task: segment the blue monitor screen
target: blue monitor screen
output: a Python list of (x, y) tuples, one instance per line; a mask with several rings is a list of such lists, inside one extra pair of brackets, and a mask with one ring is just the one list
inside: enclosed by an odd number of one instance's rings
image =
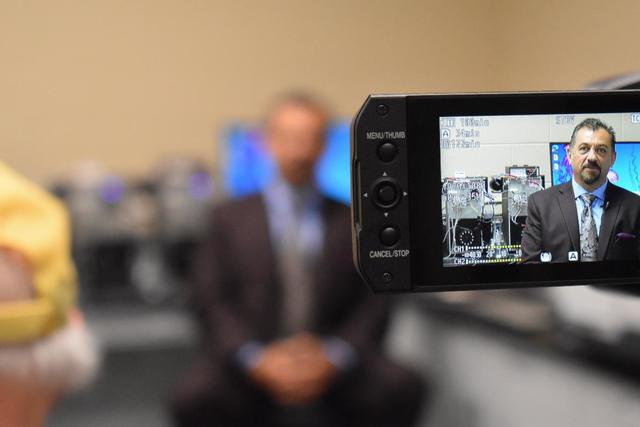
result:
[[(608, 174), (609, 181), (630, 191), (640, 194), (640, 142), (616, 142), (616, 152), (617, 154), (615, 162)], [(572, 176), (572, 169), (567, 155), (569, 143), (550, 143), (550, 153), (552, 177), (552, 185), (558, 185), (570, 181)]]
[[(226, 158), (222, 169), (225, 191), (232, 197), (239, 197), (260, 191), (272, 178), (276, 168), (265, 147), (259, 131), (254, 127), (246, 125), (236, 125), (228, 128), (223, 137), (223, 143)], [(350, 155), (349, 142), (350, 128), (348, 122), (339, 122), (333, 124), (329, 129), (325, 151), (316, 169), (316, 181), (321, 192), (327, 196), (345, 203), (350, 204)]]

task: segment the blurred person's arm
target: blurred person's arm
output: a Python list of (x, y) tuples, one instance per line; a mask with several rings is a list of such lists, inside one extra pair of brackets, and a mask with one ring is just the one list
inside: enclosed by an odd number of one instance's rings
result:
[[(328, 357), (332, 356), (330, 348), (334, 348), (334, 358), (338, 353), (349, 355), (342, 358), (349, 368), (358, 364), (360, 359), (366, 357), (367, 353), (373, 349), (378, 350), (387, 328), (390, 308), (388, 296), (373, 295), (358, 276), (355, 286), (361, 286), (364, 290), (347, 318), (332, 334), (324, 337)], [(349, 346), (340, 345), (341, 341)], [(328, 346), (333, 342), (333, 347)]]
[(197, 252), (194, 267), (194, 286), (191, 298), (204, 329), (206, 350), (217, 358), (221, 356), (223, 361), (233, 367), (241, 363), (239, 357), (239, 351), (244, 344), (252, 342), (257, 346), (261, 344), (253, 334), (253, 329), (246, 316), (246, 308), (241, 293), (241, 288), (237, 282), (237, 276), (234, 272), (233, 246), (229, 234), (233, 213), (225, 207), (220, 207), (213, 211), (213, 219), (204, 242)]
[(324, 346), (328, 357), (333, 359), (336, 364), (344, 363), (348, 369), (371, 351), (378, 351), (387, 328), (392, 298), (387, 295), (376, 295), (368, 288), (355, 269), (352, 258), (350, 229), (351, 225), (350, 211), (334, 207), (335, 211), (329, 218), (327, 232), (332, 234), (331, 241), (335, 242), (332, 247), (328, 248), (332, 255), (332, 265), (325, 280), (337, 280), (342, 284), (340, 288), (348, 302), (344, 304), (350, 308), (336, 322), (333, 328), (323, 333)]

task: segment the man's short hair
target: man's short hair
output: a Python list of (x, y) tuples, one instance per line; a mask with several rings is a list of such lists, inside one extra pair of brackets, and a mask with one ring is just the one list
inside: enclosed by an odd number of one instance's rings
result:
[(604, 129), (610, 135), (611, 139), (611, 148), (615, 153), (615, 144), (616, 140), (615, 133), (614, 129), (599, 119), (595, 118), (587, 118), (581, 122), (575, 127), (571, 136), (570, 143), (570, 147), (573, 148), (575, 141), (576, 136), (579, 130), (586, 128), (591, 130), (595, 132), (600, 129)]
[(324, 118), (327, 123), (331, 120), (331, 115), (327, 106), (321, 99), (312, 93), (300, 90), (295, 90), (293, 91), (285, 92), (274, 98), (269, 105), (265, 118), (264, 123), (268, 126), (274, 114), (282, 107), (291, 105), (301, 107), (315, 112)]

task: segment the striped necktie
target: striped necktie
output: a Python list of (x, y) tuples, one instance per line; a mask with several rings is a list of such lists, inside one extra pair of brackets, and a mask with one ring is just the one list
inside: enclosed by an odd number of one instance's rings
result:
[(597, 197), (592, 194), (585, 193), (580, 196), (584, 206), (581, 215), (581, 222), (582, 226), (580, 232), (580, 242), (581, 260), (587, 262), (596, 261), (597, 257), (598, 236), (595, 222), (593, 217), (592, 206)]

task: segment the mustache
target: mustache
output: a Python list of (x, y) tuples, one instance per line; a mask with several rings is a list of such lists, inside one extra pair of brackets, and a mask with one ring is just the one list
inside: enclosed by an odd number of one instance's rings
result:
[(582, 169), (584, 169), (588, 167), (591, 168), (595, 168), (601, 171), (601, 168), (597, 162), (591, 161), (587, 161), (582, 167)]

